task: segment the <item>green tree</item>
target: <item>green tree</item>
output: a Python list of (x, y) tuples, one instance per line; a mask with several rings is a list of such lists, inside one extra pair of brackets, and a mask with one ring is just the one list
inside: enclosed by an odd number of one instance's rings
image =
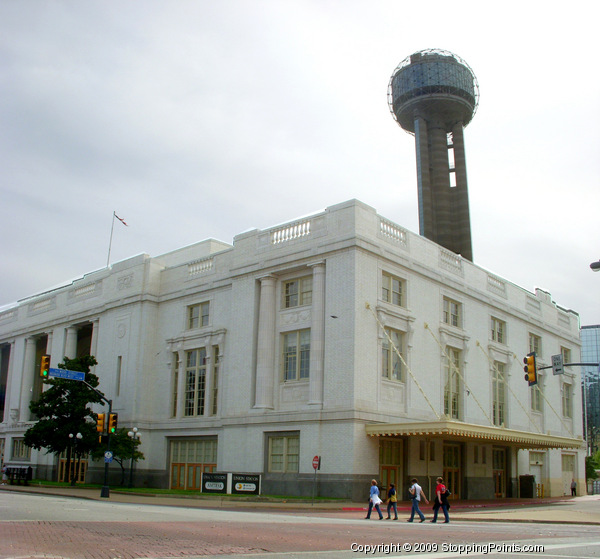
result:
[[(128, 436), (128, 429), (117, 429), (115, 434), (110, 434), (110, 450), (113, 455), (113, 461), (117, 462), (121, 468), (121, 485), (125, 484), (126, 469), (125, 468), (125, 462), (132, 459), (136, 462), (145, 459), (144, 454), (137, 449), (141, 443), (139, 438), (133, 438)], [(98, 448), (92, 452), (92, 458), (97, 460), (103, 458), (105, 448)]]
[(598, 479), (598, 475), (596, 471), (600, 469), (600, 450), (593, 455), (586, 457), (585, 463), (586, 465), (586, 478), (590, 480)]
[[(77, 443), (77, 454), (86, 455), (99, 446), (95, 423), (97, 417), (89, 405), (102, 402), (101, 396), (82, 382), (78, 381), (51, 377), (43, 380), (50, 387), (42, 393), (38, 400), (30, 403), (30, 410), (39, 420), (25, 432), (24, 441), (26, 445), (37, 450), (46, 449), (46, 453), (55, 453), (59, 455), (64, 451), (73, 448), (74, 440), (68, 436), (81, 433), (82, 437)], [(98, 377), (88, 370), (98, 362), (92, 355), (74, 359), (64, 358), (64, 362), (58, 367), (86, 373), (85, 377), (86, 383), (95, 388), (99, 385)], [(69, 471), (69, 463), (66, 470)]]

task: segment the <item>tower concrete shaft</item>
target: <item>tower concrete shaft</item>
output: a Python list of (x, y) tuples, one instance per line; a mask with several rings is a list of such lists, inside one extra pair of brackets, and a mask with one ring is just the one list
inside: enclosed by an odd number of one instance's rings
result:
[(455, 55), (446, 51), (433, 49), (415, 53), (404, 60), (393, 73), (388, 86), (388, 101), (391, 113), (403, 129), (415, 136), (416, 150), (420, 234), (469, 260), (473, 260), (467, 183), (466, 162), (463, 131), (474, 115), (478, 104), (478, 86), (476, 78), (467, 64)]
[(419, 230), (420, 234), (471, 261), (473, 260), (464, 140), (462, 123), (455, 123), (450, 134), (438, 123), (429, 121), (418, 114), (415, 119), (415, 132), (419, 218)]

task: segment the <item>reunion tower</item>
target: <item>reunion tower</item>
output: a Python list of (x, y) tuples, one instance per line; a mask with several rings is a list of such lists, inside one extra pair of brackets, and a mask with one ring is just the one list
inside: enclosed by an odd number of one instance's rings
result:
[(415, 136), (416, 150), (420, 234), (469, 260), (473, 261), (463, 129), (472, 119), (477, 109), (479, 94), (478, 83), (472, 70), (461, 58), (447, 51), (436, 49), (429, 49), (414, 53), (399, 64), (392, 74), (388, 87), (388, 103), (393, 116), (402, 128)]

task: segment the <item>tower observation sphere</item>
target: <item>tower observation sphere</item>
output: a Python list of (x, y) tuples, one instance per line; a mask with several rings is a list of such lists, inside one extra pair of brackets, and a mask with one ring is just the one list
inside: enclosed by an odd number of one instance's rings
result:
[(438, 49), (428, 49), (411, 54), (395, 68), (388, 85), (388, 104), (393, 117), (403, 129), (415, 136), (416, 151), (420, 234), (469, 260), (473, 260), (468, 199), (465, 151), (463, 129), (472, 119), (477, 109), (479, 97), (479, 89), (476, 77), (470, 67), (457, 55)]

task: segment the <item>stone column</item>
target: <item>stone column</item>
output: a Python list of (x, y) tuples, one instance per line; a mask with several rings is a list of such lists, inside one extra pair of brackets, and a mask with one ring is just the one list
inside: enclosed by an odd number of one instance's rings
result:
[(66, 329), (65, 355), (65, 356), (70, 359), (76, 358), (77, 350), (77, 331), (78, 331), (76, 327), (71, 326)]
[(309, 391), (309, 399), (308, 403), (311, 405), (322, 405), (323, 401), (324, 357), (325, 321), (324, 313), (325, 309), (325, 264), (322, 262), (313, 266), (313, 289), (312, 296), (310, 362)]
[(255, 398), (254, 408), (261, 409), (272, 409), (274, 405), (273, 395), (275, 379), (275, 350), (276, 298), (276, 278), (272, 276), (267, 276), (260, 279), (261, 283), (258, 326), (257, 355)]
[(29, 405), (33, 392), (34, 376), (37, 372), (35, 371), (36, 347), (36, 338), (27, 338), (25, 341), (25, 348), (23, 368), (20, 398), (19, 417), (19, 421), (29, 421), (30, 416)]
[(9, 423), (10, 414), (9, 416), (10, 409), (15, 407), (19, 402), (10, 401), (12, 393), (11, 389), (12, 385), (12, 379), (16, 377), (13, 373), (14, 368), (15, 350), (15, 341), (10, 341), (9, 347), (8, 368), (6, 380), (4, 410), (4, 416), (0, 418), (1, 422)]
[(92, 322), (92, 334), (90, 348), (90, 354), (97, 358), (98, 342), (99, 326), (100, 318), (95, 318)]

